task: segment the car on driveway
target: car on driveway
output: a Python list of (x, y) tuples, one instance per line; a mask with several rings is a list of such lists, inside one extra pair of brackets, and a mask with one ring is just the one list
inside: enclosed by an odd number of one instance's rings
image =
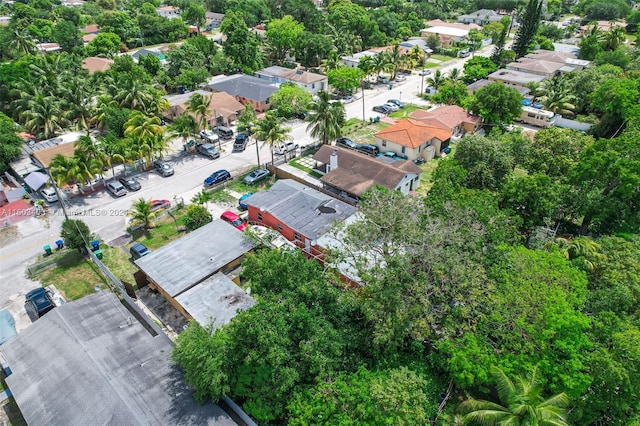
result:
[(251, 192), (243, 195), (239, 198), (238, 205), (238, 209), (242, 211), (246, 211), (248, 208), (247, 204), (245, 202), (246, 198), (247, 199), (255, 193)]
[(158, 159), (153, 162), (153, 166), (154, 168), (161, 176), (166, 177), (171, 176), (174, 174), (174, 170), (172, 166), (168, 163), (162, 160)]
[(125, 188), (131, 191), (137, 191), (141, 189), (141, 185), (137, 179), (133, 177), (128, 177), (130, 178), (120, 178), (119, 181)]
[(373, 156), (377, 156), (379, 152), (379, 150), (377, 146), (369, 144), (361, 144), (357, 145), (356, 150), (365, 154)]
[(387, 103), (383, 105), (387, 107), (393, 112), (400, 110), (398, 109), (400, 108), (396, 105), (392, 103)]
[(206, 143), (208, 144), (200, 144), (196, 146), (196, 151), (212, 160), (220, 158), (220, 152), (214, 148), (213, 144)]
[(395, 81), (397, 82), (401, 82), (406, 81), (406, 76), (401, 74), (399, 74), (395, 77)]
[(373, 106), (373, 111), (385, 114), (388, 114), (393, 111), (388, 107), (389, 106), (384, 105)]
[(241, 218), (236, 214), (230, 211), (226, 211), (221, 214), (220, 218), (234, 226), (237, 230), (243, 231), (247, 228), (247, 223)]
[(253, 171), (248, 175), (244, 178), (244, 183), (247, 185), (252, 185), (264, 179), (270, 175), (270, 173), (268, 170), (259, 168)]
[(41, 196), (49, 203), (57, 202), (58, 201), (58, 197), (56, 192), (54, 188), (52, 187), (47, 187), (40, 190), (40, 192)]
[(208, 177), (204, 181), (204, 186), (212, 186), (223, 182), (231, 178), (229, 171), (222, 169), (214, 172)]
[(237, 133), (233, 146), (233, 152), (241, 152), (245, 150), (248, 142), (248, 137), (247, 135), (243, 133), (239, 133), (238, 135)]
[(126, 196), (127, 192), (125, 188), (119, 181), (113, 180), (106, 183), (106, 189), (112, 194), (116, 197)]
[(43, 315), (52, 310), (55, 306), (48, 291), (44, 288), (40, 287), (29, 292), (25, 296), (27, 304), (32, 306), (38, 318), (42, 317)]
[(150, 207), (150, 211), (156, 211), (160, 209), (166, 209), (170, 207), (171, 203), (169, 200), (153, 200), (149, 203)]
[(214, 131), (210, 130), (201, 130), (199, 134), (199, 136), (207, 142), (210, 143), (218, 142), (219, 138), (219, 137)]
[(405, 104), (399, 100), (395, 99), (391, 99), (387, 101), (387, 104), (393, 104), (400, 108), (404, 108), (405, 106)]
[(133, 259), (138, 259), (147, 255), (151, 253), (151, 249), (150, 251), (144, 244), (137, 242), (132, 245), (130, 249), (130, 253)]
[(422, 69), (424, 70), (421, 70), (418, 74), (423, 77), (424, 76), (430, 75), (431, 74), (431, 70), (427, 69)]
[(335, 145), (338, 146), (350, 149), (355, 149), (357, 145), (354, 141), (349, 138), (343, 137), (341, 137), (336, 139)]
[(285, 153), (292, 152), (296, 151), (298, 149), (299, 145), (295, 143), (291, 142), (288, 143), (279, 145), (273, 152), (277, 155), (284, 155)]

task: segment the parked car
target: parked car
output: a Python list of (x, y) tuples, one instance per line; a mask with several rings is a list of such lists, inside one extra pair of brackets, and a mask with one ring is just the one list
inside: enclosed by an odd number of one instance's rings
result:
[(397, 73), (402, 74), (410, 75), (412, 74), (412, 70), (408, 69), (403, 69), (401, 68), (397, 70)]
[(387, 103), (383, 105), (385, 106), (391, 110), (393, 112), (400, 110), (398, 109), (400, 108), (396, 105), (392, 103)]
[(240, 152), (244, 151), (247, 145), (248, 141), (248, 137), (247, 135), (243, 133), (239, 133), (238, 135), (237, 133), (233, 146), (233, 151), (236, 152)]
[(242, 211), (244, 211), (248, 209), (248, 207), (246, 203), (244, 201), (255, 193), (251, 192), (243, 195), (239, 198), (238, 205), (238, 209)]
[(409, 158), (405, 155), (397, 154), (393, 151), (389, 151), (387, 152), (377, 154), (378, 157), (384, 157), (389, 158), (393, 160), (406, 160)]
[(399, 100), (395, 99), (391, 99), (387, 101), (387, 104), (393, 104), (400, 108), (404, 108), (405, 106), (405, 104)]
[(216, 133), (211, 130), (204, 129), (206, 130), (200, 130), (199, 136), (204, 140), (210, 143), (218, 142), (219, 138), (219, 137)]
[(381, 84), (387, 84), (389, 83), (389, 79), (385, 76), (383, 75), (379, 75), (377, 78), (377, 82)]
[(472, 54), (468, 51), (470, 50), (465, 49), (458, 52), (458, 56), (462, 58), (467, 57), (468, 57)]
[(149, 203), (150, 207), (151, 212), (152, 211), (156, 211), (160, 209), (168, 209), (172, 203), (168, 200), (153, 200)]
[(144, 244), (137, 242), (131, 246), (130, 251), (131, 256), (134, 260), (145, 256), (151, 253), (151, 249), (150, 251)]
[(127, 192), (124, 186), (118, 181), (113, 180), (106, 183), (106, 189), (113, 195), (117, 197), (126, 196)]
[(49, 203), (57, 202), (58, 201), (58, 197), (56, 192), (54, 188), (52, 187), (46, 187), (40, 190), (40, 192), (41, 196)]
[(137, 191), (141, 189), (141, 185), (137, 179), (133, 177), (128, 177), (130, 178), (120, 178), (119, 181), (125, 188), (131, 191)]
[(357, 144), (349, 138), (343, 137), (336, 139), (336, 143), (335, 141), (336, 146), (339, 146), (350, 149), (356, 149)]
[(221, 183), (231, 178), (231, 177), (230, 173), (226, 170), (225, 169), (221, 169), (214, 172), (208, 177), (204, 180), (204, 185), (206, 186), (210, 186)]
[(431, 70), (427, 69), (422, 69), (424, 70), (421, 70), (418, 74), (423, 77), (424, 76), (430, 75), (431, 74)]
[(299, 145), (298, 144), (291, 142), (287, 142), (289, 143), (279, 145), (274, 151), (275, 155), (283, 155), (286, 153), (290, 152), (295, 151), (298, 149)]
[(349, 95), (350, 96), (345, 96), (341, 98), (340, 97), (340, 102), (344, 104), (350, 103), (355, 101), (355, 99), (353, 96)]
[(206, 143), (208, 144), (201, 144), (196, 146), (196, 151), (212, 160), (220, 158), (220, 152), (214, 148), (213, 144)]
[(213, 128), (213, 130), (220, 138), (228, 140), (232, 138), (234, 134), (233, 130), (228, 128), (224, 126), (217, 126)]
[(397, 74), (399, 75), (396, 75), (395, 80), (397, 82), (401, 82), (406, 81), (406, 76), (401, 74)]
[(168, 163), (162, 160), (158, 159), (153, 162), (153, 166), (154, 168), (161, 176), (166, 177), (171, 176), (174, 174), (174, 170), (172, 166)]
[(356, 150), (368, 155), (374, 156), (378, 156), (379, 150), (377, 146), (369, 144), (358, 144), (356, 148)]
[(220, 218), (234, 226), (237, 230), (243, 231), (247, 228), (247, 223), (241, 218), (236, 214), (230, 211), (226, 211), (221, 214)]
[(295, 118), (299, 119), (300, 120), (305, 120), (307, 116), (307, 112), (298, 112), (294, 113)]
[(373, 111), (385, 114), (390, 114), (388, 113), (392, 112), (390, 108), (388, 106), (384, 105), (373, 106)]
[(265, 169), (256, 169), (244, 178), (244, 183), (247, 185), (252, 185), (264, 179), (270, 175), (269, 171)]
[(38, 318), (42, 317), (43, 315), (52, 310), (55, 306), (48, 291), (41, 287), (28, 292), (25, 297), (26, 299), (26, 304), (31, 305)]

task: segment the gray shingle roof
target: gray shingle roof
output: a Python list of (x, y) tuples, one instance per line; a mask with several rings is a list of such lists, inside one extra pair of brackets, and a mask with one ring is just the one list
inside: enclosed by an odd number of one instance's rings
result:
[(218, 406), (210, 403), (202, 405), (195, 402), (180, 373), (170, 360), (173, 344), (164, 336), (153, 336), (126, 310), (113, 293), (103, 291), (58, 307), (0, 347), (12, 373), (6, 380), (28, 425), (60, 424), (65, 425), (230, 425), (237, 424)]
[(162, 287), (171, 297), (177, 296), (215, 273), (232, 261), (240, 257), (252, 249), (256, 245), (253, 241), (231, 225), (217, 218), (212, 222), (170, 243), (146, 256), (136, 260), (136, 264), (156, 283)]
[(225, 76), (225, 78), (210, 80), (208, 85), (213, 91), (225, 92), (233, 96), (237, 96), (259, 102), (265, 101), (271, 97), (274, 92), (278, 90), (278, 85), (267, 82), (259, 78), (242, 74), (237, 74), (230, 76)]
[(269, 213), (291, 228), (312, 240), (318, 238), (329, 230), (338, 222), (342, 221), (356, 212), (356, 208), (350, 205), (304, 185), (292, 180), (285, 179), (278, 181), (268, 190), (258, 192), (245, 201), (249, 205)]

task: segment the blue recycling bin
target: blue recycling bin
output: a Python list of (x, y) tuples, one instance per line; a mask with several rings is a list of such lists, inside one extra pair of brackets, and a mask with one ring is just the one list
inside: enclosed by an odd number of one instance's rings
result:
[(99, 246), (100, 244), (98, 240), (93, 240), (95, 241), (91, 241), (92, 251), (96, 251), (99, 250), (100, 247)]
[(56, 239), (55, 243), (58, 250), (61, 250), (64, 246), (63, 240), (61, 239), (57, 240)]

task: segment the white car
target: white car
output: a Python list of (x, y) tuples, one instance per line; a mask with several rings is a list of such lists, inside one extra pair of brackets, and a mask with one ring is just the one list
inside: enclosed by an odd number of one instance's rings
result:
[(216, 142), (219, 140), (219, 136), (211, 130), (201, 130), (199, 134), (200, 137), (210, 143)]
[(431, 74), (431, 70), (425, 69), (424, 69), (418, 73), (420, 77), (421, 76), (426, 76)]
[(276, 149), (275, 147), (274, 153), (277, 155), (283, 155), (288, 152), (296, 151), (298, 148), (298, 144), (291, 142), (288, 143), (279, 145)]
[(398, 105), (397, 105), (393, 103), (386, 103), (383, 105), (387, 107), (393, 112), (398, 111), (399, 109)]
[(406, 76), (401, 74), (400, 74), (396, 76), (395, 79), (396, 82), (401, 82), (406, 81)]
[(58, 201), (58, 197), (56, 192), (54, 188), (52, 187), (47, 187), (39, 191), (41, 195), (47, 202), (51, 203), (56, 202)]

